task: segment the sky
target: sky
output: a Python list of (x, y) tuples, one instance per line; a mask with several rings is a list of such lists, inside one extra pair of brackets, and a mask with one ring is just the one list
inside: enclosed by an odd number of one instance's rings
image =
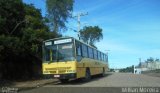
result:
[[(75, 0), (73, 8), (73, 16), (74, 16), (78, 13), (84, 13), (88, 12), (88, 15), (82, 16), (81, 19), (81, 29), (85, 26), (98, 26), (103, 29), (103, 39), (99, 42), (96, 43), (97, 48), (106, 54), (108, 51), (109, 63), (110, 68), (123, 68), (134, 65), (138, 65), (139, 63), (139, 57), (143, 61), (150, 57), (156, 58), (160, 58), (160, 5), (160, 0)], [(68, 28), (72, 28), (67, 31), (62, 34), (65, 36), (71, 36), (77, 38), (77, 33), (72, 30), (71, 29), (77, 30), (77, 23), (76, 19), (68, 19), (68, 23), (66, 24)], [(45, 0), (23, 0), (24, 2), (29, 4), (32, 3), (36, 8), (41, 9), (42, 15), (45, 16), (47, 12), (46, 13), (46, 9)]]

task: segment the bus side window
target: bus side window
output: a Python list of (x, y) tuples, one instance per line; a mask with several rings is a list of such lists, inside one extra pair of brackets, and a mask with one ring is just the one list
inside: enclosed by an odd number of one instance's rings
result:
[(103, 61), (102, 57), (103, 59), (102, 55), (103, 56), (101, 52), (101, 61)]
[(103, 54), (103, 61), (106, 61), (105, 56), (105, 54)]
[(106, 55), (106, 61), (108, 64), (108, 55)]
[(84, 57), (88, 57), (88, 50), (86, 45), (82, 44), (82, 56)]
[(94, 49), (94, 59), (98, 59), (97, 52), (98, 51)]
[(107, 62), (107, 56), (105, 54), (105, 62)]
[(101, 59), (100, 53), (98, 50), (98, 58), (99, 62), (101, 60), (100, 57)]
[(104, 54), (104, 62), (106, 62), (106, 54)]
[(94, 55), (93, 48), (91, 48), (91, 57), (94, 58)]
[(104, 54), (102, 52), (102, 61), (104, 61)]
[(105, 62), (107, 62), (107, 57), (105, 53)]
[(102, 53), (100, 51), (100, 59), (102, 62)]
[(79, 63), (81, 61), (82, 57), (82, 47), (80, 42), (76, 41), (76, 59)]
[(79, 56), (81, 56), (81, 49), (82, 51), (81, 47), (81, 43), (77, 42), (76, 43), (76, 54)]
[(103, 62), (103, 53), (101, 53), (101, 58)]
[(88, 48), (89, 58), (93, 58), (93, 49), (89, 47)]
[(100, 52), (101, 56), (101, 61), (103, 61), (103, 54), (101, 53)]

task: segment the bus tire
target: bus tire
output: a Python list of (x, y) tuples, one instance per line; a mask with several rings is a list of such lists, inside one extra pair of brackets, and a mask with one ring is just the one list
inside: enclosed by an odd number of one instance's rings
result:
[(60, 82), (62, 83), (66, 83), (70, 80), (68, 79), (60, 79)]
[(101, 75), (103, 78), (105, 75), (105, 69), (103, 67), (103, 71)]
[(86, 70), (84, 81), (89, 81), (91, 78), (90, 69), (88, 67)]

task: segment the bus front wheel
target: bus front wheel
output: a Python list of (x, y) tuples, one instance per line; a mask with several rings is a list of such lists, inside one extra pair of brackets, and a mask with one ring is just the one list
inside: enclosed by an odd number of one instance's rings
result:
[(103, 67), (103, 71), (101, 75), (103, 78), (105, 75), (105, 69)]

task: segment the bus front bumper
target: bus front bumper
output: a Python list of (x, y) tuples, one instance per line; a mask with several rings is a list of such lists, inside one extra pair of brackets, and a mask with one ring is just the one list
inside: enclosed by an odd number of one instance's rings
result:
[(76, 77), (76, 73), (71, 73), (67, 74), (51, 74), (53, 75), (49, 74), (51, 75), (47, 74), (49, 75), (45, 75), (43, 76), (51, 78), (64, 79), (75, 79)]

